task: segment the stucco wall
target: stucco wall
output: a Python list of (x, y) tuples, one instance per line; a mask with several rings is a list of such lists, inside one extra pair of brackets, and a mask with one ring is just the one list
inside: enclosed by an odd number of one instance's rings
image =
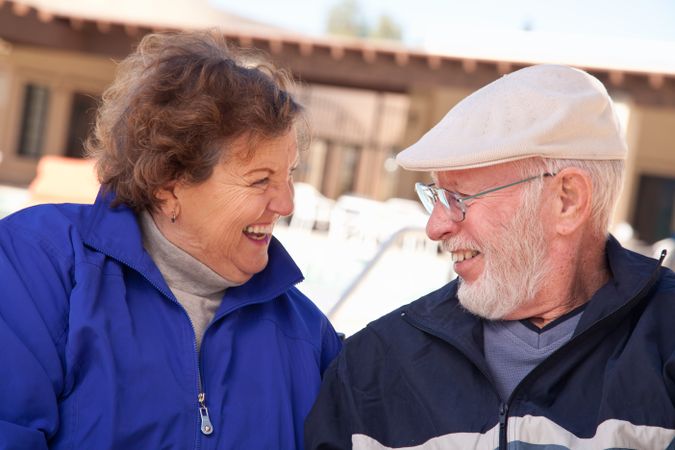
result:
[[(43, 146), (43, 154), (63, 154), (69, 123), (72, 93), (79, 92), (96, 96), (100, 95), (113, 78), (115, 64), (109, 58), (89, 56), (78, 54), (17, 46), (12, 46), (0, 60), (0, 117), (4, 117), (0, 126), (0, 150), (4, 154), (0, 166), (0, 182), (21, 185), (27, 185), (35, 175), (37, 161), (32, 158), (21, 157), (16, 154), (20, 129), (25, 85), (31, 83), (48, 86), (50, 90), (50, 97)], [(2, 95), (4, 83), (6, 95)]]

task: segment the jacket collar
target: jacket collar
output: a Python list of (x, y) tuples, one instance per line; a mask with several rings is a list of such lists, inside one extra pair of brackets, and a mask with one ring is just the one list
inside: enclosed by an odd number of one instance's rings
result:
[[(138, 220), (134, 212), (125, 205), (111, 206), (114, 195), (101, 190), (84, 223), (82, 234), (85, 244), (137, 271), (159, 290), (169, 297), (175, 299), (157, 267), (143, 247), (142, 237)], [(226, 293), (221, 310), (225, 309), (230, 310), (247, 304), (271, 300), (303, 280), (302, 273), (278, 240), (273, 237), (268, 250), (269, 260), (265, 269), (240, 286), (229, 288)]]
[(479, 317), (470, 313), (461, 306), (456, 295), (458, 287), (458, 278), (439, 289), (402, 308), (404, 315), (408, 321), (418, 328), (443, 339), (464, 350), (467, 355), (482, 351), (482, 323)]
[(611, 234), (606, 242), (606, 255), (611, 276), (610, 280), (595, 293), (589, 301), (574, 334), (579, 334), (592, 326), (597, 322), (611, 315), (615, 315), (621, 312), (627, 313), (638, 305), (655, 283), (661, 270), (661, 261), (642, 255), (624, 248), (620, 244)]
[[(591, 298), (577, 327), (576, 335), (604, 318), (621, 310), (629, 312), (649, 290), (657, 278), (660, 268), (660, 261), (639, 254), (623, 248), (611, 234), (606, 242), (606, 253), (612, 277), (609, 282), (597, 291)], [(460, 347), (475, 351), (482, 345), (482, 330), (481, 319), (465, 310), (460, 304), (456, 296), (458, 281), (456, 279), (444, 287), (403, 308), (406, 314), (417, 326), (453, 342)]]

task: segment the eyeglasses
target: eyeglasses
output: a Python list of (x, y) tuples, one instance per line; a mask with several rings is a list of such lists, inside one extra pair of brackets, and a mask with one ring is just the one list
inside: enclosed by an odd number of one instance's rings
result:
[(415, 190), (427, 212), (431, 215), (435, 205), (440, 201), (450, 215), (450, 219), (454, 222), (462, 222), (465, 218), (468, 205), (465, 201), (479, 198), (496, 191), (534, 180), (541, 177), (548, 177), (555, 176), (555, 173), (546, 173), (526, 178), (506, 185), (495, 187), (473, 195), (467, 196), (462, 196), (457, 193), (436, 186), (434, 183), (430, 184), (416, 183)]

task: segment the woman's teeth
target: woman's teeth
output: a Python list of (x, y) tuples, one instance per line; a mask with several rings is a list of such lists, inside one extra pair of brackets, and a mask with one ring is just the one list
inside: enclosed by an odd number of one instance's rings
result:
[(267, 235), (271, 234), (273, 230), (273, 224), (267, 225), (258, 225), (248, 226), (243, 230), (245, 234), (251, 238), (257, 240), (261, 240), (265, 239)]
[(474, 250), (466, 250), (462, 251), (455, 251), (451, 252), (451, 256), (452, 262), (461, 262), (472, 258), (478, 255), (481, 252)]

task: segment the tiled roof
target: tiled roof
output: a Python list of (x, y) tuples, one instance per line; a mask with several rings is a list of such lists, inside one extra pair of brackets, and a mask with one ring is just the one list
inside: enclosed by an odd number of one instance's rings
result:
[(35, 10), (38, 17), (46, 23), (56, 18), (69, 18), (75, 23), (83, 21), (92, 21), (101, 23), (116, 24), (154, 29), (163, 29), (167, 28), (184, 29), (217, 27), (251, 33), (288, 33), (288, 31), (232, 14), (211, 5), (208, 0), (13, 0), (0, 0), (0, 6), (6, 2), (18, 16), (27, 15), (31, 10)]
[[(498, 76), (528, 65), (545, 62), (566, 64), (588, 70), (610, 86), (629, 89), (651, 104), (675, 104), (675, 67), (653, 64), (616, 64), (605, 58), (578, 58), (575, 52), (556, 56), (554, 52), (537, 54), (523, 52), (501, 54), (438, 48), (434, 50), (412, 49), (396, 42), (309, 36), (253, 21), (223, 11), (210, 5), (207, 0), (58, 0), (0, 0), (0, 39), (38, 45), (69, 48), (120, 57), (127, 54), (133, 41), (148, 32), (159, 30), (218, 27), (228, 39), (244, 47), (256, 47), (269, 52), (302, 79), (306, 81), (404, 93), (412, 85), (464, 84), (471, 88), (477, 88)], [(9, 8), (13, 17), (20, 17), (33, 24), (43, 24), (44, 33), (27, 32), (26, 27), (6, 15)], [(662, 47), (652, 45), (645, 48), (645, 54), (664, 51)], [(81, 30), (86, 33), (81, 36), (74, 35)], [(53, 42), (57, 38), (66, 43)]]

